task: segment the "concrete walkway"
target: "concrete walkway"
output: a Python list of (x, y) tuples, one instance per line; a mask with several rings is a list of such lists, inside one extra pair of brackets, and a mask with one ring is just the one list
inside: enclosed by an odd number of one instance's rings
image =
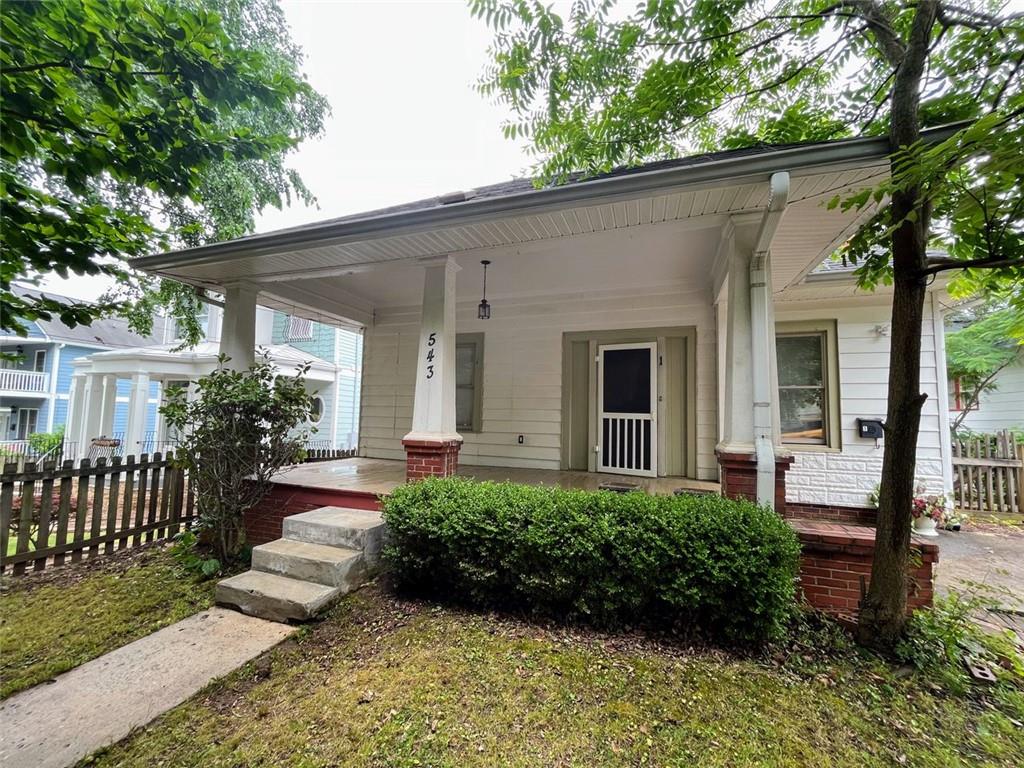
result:
[(185, 619), (59, 676), (52, 684), (45, 683), (15, 695), (0, 704), (0, 764), (5, 768), (65, 768), (99, 749), (113, 743), (194, 695), (211, 681), (226, 674), (269, 649), (294, 632), (295, 628), (215, 607)]
[(936, 577), (936, 585), (940, 593), (946, 593), (952, 588), (963, 588), (967, 582), (977, 582), (1018, 595), (1024, 595), (1024, 531), (987, 526), (956, 532), (940, 531), (938, 541), (940, 553)]

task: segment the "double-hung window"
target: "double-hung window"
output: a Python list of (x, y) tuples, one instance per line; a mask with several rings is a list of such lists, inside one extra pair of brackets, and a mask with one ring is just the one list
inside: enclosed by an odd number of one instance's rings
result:
[(836, 344), (834, 322), (822, 323), (778, 323), (776, 330), (776, 345), (782, 442), (795, 445), (813, 445), (839, 448), (839, 406)]

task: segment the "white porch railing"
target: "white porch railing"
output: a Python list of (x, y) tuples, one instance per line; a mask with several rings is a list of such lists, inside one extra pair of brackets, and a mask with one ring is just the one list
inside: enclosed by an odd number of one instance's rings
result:
[(44, 372), (28, 371), (12, 369), (0, 369), (0, 390), (36, 393), (43, 393), (48, 390), (49, 376)]

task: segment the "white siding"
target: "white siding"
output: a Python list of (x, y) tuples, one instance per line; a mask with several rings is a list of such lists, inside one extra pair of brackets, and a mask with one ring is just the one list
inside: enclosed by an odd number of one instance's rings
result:
[[(461, 303), (456, 314), (459, 333), (484, 332), (482, 432), (465, 434), (460, 460), (461, 464), (553, 469), (560, 468), (562, 343), (563, 332), (624, 329), (665, 326), (691, 326), (697, 328), (697, 472), (700, 479), (716, 480), (715, 439), (715, 338), (714, 317), (707, 290), (632, 289), (612, 292), (495, 300), (492, 320), (477, 321), (475, 304)], [(360, 449), (365, 456), (400, 459), (405, 457), (400, 440), (410, 430), (419, 320), (418, 307), (404, 310), (378, 310), (374, 327), (367, 330)], [(519, 433), (526, 437), (523, 446), (516, 443)]]
[[(977, 432), (995, 432), (1007, 428), (1024, 429), (1024, 353), (1016, 363), (1001, 371), (995, 379), (996, 389), (982, 394), (978, 410), (970, 412), (962, 423), (962, 427)], [(950, 421), (954, 419), (957, 414), (951, 412)]]
[[(795, 461), (786, 481), (788, 501), (822, 505), (866, 506), (868, 495), (880, 479), (883, 449), (873, 441), (857, 437), (857, 418), (885, 419), (886, 412), (890, 338), (875, 331), (878, 326), (889, 328), (890, 306), (862, 297), (855, 304), (845, 307), (802, 306), (794, 301), (776, 305), (776, 321), (835, 319), (837, 326), (840, 388), (841, 452), (821, 450), (794, 450)], [(922, 338), (921, 365), (921, 391), (928, 394), (922, 413), (917, 455), (917, 476), (933, 492), (943, 492), (943, 461), (940, 429), (945, 429), (946, 404), (938, 400), (935, 344), (930, 306), (926, 304)]]

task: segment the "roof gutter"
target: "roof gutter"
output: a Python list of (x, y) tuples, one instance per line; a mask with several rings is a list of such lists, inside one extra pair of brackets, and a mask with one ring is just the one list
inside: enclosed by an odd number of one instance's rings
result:
[[(431, 229), (440, 226), (462, 225), (506, 214), (526, 212), (615, 197), (626, 197), (672, 187), (683, 187), (724, 180), (763, 176), (792, 169), (885, 159), (890, 153), (889, 138), (882, 136), (850, 139), (766, 151), (758, 154), (724, 158), (688, 166), (639, 172), (488, 198), (480, 198), (422, 209), (390, 213), (338, 222), (330, 221), (299, 228), (246, 237), (221, 243), (132, 259), (131, 266), (148, 271), (165, 271), (177, 266), (217, 263), (243, 257), (248, 258)], [(931, 143), (943, 141), (956, 133), (962, 123), (922, 131), (922, 140)]]

